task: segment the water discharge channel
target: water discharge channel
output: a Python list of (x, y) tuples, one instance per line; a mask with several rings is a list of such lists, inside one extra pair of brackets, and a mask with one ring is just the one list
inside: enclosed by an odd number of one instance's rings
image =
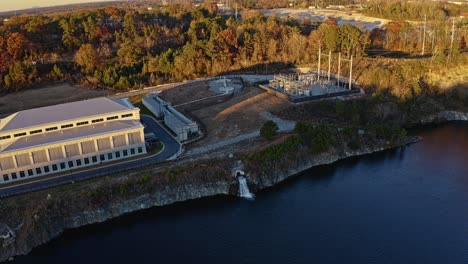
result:
[(239, 185), (239, 196), (241, 197), (249, 200), (253, 200), (255, 196), (250, 191), (248, 187), (247, 180), (244, 176), (240, 176), (238, 177)]

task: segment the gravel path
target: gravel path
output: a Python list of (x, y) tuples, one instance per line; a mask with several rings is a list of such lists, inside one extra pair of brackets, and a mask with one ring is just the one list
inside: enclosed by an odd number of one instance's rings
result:
[(251, 139), (259, 136), (259, 131), (255, 131), (248, 133), (244, 134), (213, 144), (202, 147), (192, 149), (183, 154), (185, 156), (198, 155), (208, 153), (230, 145), (236, 144), (245, 140)]
[(290, 132), (294, 130), (296, 123), (295, 121), (285, 120), (282, 119), (268, 112), (262, 112), (261, 115), (262, 116), (268, 120), (270, 120), (274, 121), (277, 125), (279, 129), (278, 133), (279, 132)]
[[(232, 145), (236, 144), (240, 142), (258, 137), (260, 135), (259, 131), (255, 131), (248, 133), (244, 134), (213, 144), (202, 147), (192, 149), (184, 153), (183, 156), (188, 156), (204, 154), (210, 152)], [(276, 116), (275, 116), (268, 112), (263, 112), (259, 114), (268, 120), (273, 120), (278, 126), (280, 132), (290, 132), (294, 130), (296, 123), (295, 121), (284, 120)]]

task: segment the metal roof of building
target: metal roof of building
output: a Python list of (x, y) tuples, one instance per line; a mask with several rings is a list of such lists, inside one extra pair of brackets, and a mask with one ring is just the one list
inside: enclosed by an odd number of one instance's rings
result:
[(127, 120), (120, 121), (114, 121), (90, 125), (52, 132), (44, 133), (20, 138), (0, 151), (0, 155), (6, 152), (16, 151), (22, 149), (26, 149), (43, 145), (48, 145), (60, 142), (73, 140), (96, 136), (101, 134), (105, 134), (113, 132), (123, 131), (138, 128), (142, 128), (143, 126), (139, 121)]
[(133, 109), (124, 103), (103, 97), (92, 99), (44, 107), (31, 109), (17, 112), (1, 120), (0, 121), (0, 132), (3, 132), (20, 129), (41, 125), (66, 121), (75, 119), (101, 115), (109, 113), (129, 110)]

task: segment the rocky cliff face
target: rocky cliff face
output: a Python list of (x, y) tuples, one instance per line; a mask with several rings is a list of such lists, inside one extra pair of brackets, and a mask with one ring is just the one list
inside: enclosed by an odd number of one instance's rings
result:
[(468, 121), (468, 112), (450, 111), (441, 111), (439, 113), (427, 116), (421, 119), (421, 124), (429, 124), (440, 123), (450, 121)]
[[(283, 181), (292, 176), (302, 172), (315, 166), (321, 165), (330, 164), (339, 160), (351, 157), (369, 154), (395, 147), (395, 145), (392, 146), (388, 145), (387, 146), (379, 145), (380, 146), (368, 147), (364, 147), (355, 151), (340, 151), (336, 149), (333, 149), (328, 152), (316, 155), (312, 158), (302, 158), (291, 161), (288, 166), (277, 166), (270, 172), (263, 174), (262, 173), (250, 176), (251, 182), (249, 182), (251, 188), (255, 191), (273, 186)], [(405, 144), (417, 141), (419, 139), (413, 138), (401, 144)]]
[[(5, 261), (16, 255), (23, 255), (29, 253), (32, 248), (45, 243), (59, 235), (65, 230), (95, 223), (99, 223), (124, 214), (147, 208), (166, 205), (177, 202), (217, 195), (236, 195), (238, 186), (236, 179), (229, 175), (229, 171), (205, 164), (201, 166), (190, 166), (185, 170), (166, 170), (158, 172), (151, 176), (132, 175), (108, 179), (106, 183), (97, 185), (67, 186), (62, 190), (58, 188), (2, 200), (0, 209), (3, 213), (0, 217), (0, 262)], [(133, 176), (140, 180), (130, 180)]]

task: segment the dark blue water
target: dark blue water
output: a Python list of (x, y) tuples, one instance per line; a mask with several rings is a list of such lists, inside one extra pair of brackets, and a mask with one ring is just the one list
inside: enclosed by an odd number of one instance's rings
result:
[(30, 255), (16, 258), (16, 263), (237, 263), (406, 263), (468, 263), (468, 125), (452, 124), (425, 130), (419, 133), (425, 141), (400, 149), (339, 162), (333, 165), (317, 167), (274, 188), (258, 193), (254, 202), (228, 197), (216, 197), (182, 203), (168, 207), (152, 209), (122, 217), (112, 221), (70, 231), (46, 245), (36, 248)]

